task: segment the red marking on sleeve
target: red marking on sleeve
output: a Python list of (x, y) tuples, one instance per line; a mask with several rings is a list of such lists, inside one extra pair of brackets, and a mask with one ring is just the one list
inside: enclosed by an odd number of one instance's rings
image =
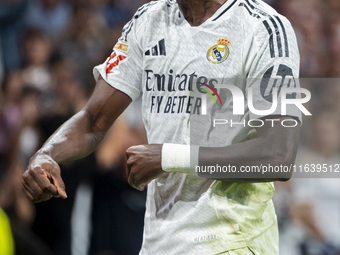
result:
[[(117, 57), (116, 53), (113, 53), (110, 57), (107, 63), (107, 68), (106, 72), (107, 74), (112, 73), (112, 69), (117, 66), (118, 66), (119, 62), (125, 59), (126, 59), (126, 57), (122, 55), (118, 55)], [(111, 61), (115, 61), (111, 63), (110, 63)]]

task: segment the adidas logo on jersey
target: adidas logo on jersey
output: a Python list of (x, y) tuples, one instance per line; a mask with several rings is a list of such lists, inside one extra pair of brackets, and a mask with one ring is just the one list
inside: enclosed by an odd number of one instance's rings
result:
[(163, 39), (159, 41), (158, 44), (153, 47), (145, 52), (145, 56), (166, 56), (165, 41), (164, 39)]

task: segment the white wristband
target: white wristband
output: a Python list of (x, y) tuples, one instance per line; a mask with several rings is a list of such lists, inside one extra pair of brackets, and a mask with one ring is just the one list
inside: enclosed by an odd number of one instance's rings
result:
[(190, 174), (190, 172), (194, 173), (195, 172), (190, 170), (195, 168), (198, 164), (198, 155), (199, 147), (195, 146), (175, 144), (165, 143), (162, 148), (162, 169), (167, 172), (172, 172), (185, 173)]

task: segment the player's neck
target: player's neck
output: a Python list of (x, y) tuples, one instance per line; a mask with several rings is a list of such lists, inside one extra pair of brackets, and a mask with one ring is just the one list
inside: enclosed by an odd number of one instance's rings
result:
[(184, 15), (185, 18), (191, 26), (199, 26), (212, 16), (227, 0), (177, 0), (179, 7)]

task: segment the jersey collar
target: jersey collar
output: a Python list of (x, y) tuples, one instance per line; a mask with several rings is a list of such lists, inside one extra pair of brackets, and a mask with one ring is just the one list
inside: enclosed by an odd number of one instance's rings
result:
[[(227, 0), (213, 15), (202, 24), (200, 26), (208, 22), (215, 21), (217, 20), (229, 11), (235, 5), (238, 0)], [(177, 4), (177, 11), (175, 15), (176, 15), (176, 20), (178, 23), (179, 24), (185, 20), (184, 16)]]

